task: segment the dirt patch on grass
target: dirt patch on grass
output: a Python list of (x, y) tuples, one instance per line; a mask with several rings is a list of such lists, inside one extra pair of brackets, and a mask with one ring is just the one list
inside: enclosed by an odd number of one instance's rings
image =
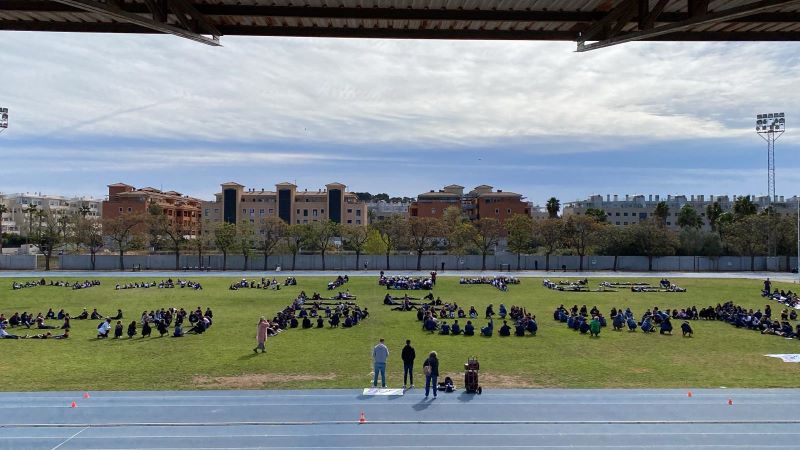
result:
[(629, 369), (630, 372), (638, 374), (650, 373), (654, 370), (650, 368), (639, 367), (635, 367)]
[(524, 376), (512, 375), (486, 374), (479, 372), (479, 382), (481, 386), (492, 388), (538, 388), (549, 387), (549, 384), (537, 383), (532, 379)]
[(216, 377), (201, 375), (194, 376), (192, 381), (196, 388), (226, 389), (248, 389), (261, 388), (270, 385), (297, 382), (320, 381), (327, 381), (336, 379), (336, 374), (332, 373), (326, 374), (246, 374), (235, 376), (220, 376)]

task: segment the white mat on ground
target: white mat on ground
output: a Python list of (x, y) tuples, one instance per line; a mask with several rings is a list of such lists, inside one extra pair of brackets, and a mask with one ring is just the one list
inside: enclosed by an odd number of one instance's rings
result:
[(800, 354), (768, 354), (764, 356), (770, 357), (781, 358), (784, 362), (793, 363), (800, 363)]
[(363, 391), (363, 395), (382, 396), (404, 396), (404, 389), (383, 388), (379, 388), (373, 387), (371, 388), (365, 388)]

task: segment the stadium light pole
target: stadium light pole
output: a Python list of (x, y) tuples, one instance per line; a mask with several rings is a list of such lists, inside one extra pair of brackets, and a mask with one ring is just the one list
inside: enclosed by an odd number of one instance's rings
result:
[(8, 108), (0, 107), (0, 134), (6, 130), (8, 126)]
[(773, 113), (757, 114), (756, 119), (756, 133), (760, 136), (767, 142), (767, 150), (768, 164), (767, 168), (768, 180), (768, 196), (770, 204), (776, 200), (775, 188), (775, 167), (774, 154), (775, 142), (785, 131), (785, 114), (781, 112), (779, 113)]

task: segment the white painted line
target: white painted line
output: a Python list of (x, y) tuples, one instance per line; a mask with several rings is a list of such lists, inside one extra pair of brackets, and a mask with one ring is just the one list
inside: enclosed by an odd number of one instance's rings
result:
[(89, 428), (83, 428), (68, 438), (64, 441), (59, 444), (55, 447), (54, 447), (50, 450), (56, 450), (63, 445), (71, 440), (77, 436), (85, 430)]

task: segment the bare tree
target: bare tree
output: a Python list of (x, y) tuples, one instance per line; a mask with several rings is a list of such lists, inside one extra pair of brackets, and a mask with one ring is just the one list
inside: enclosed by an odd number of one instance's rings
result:
[(530, 250), (532, 242), (533, 220), (528, 214), (515, 214), (507, 219), (504, 225), (507, 232), (507, 245), (509, 249), (517, 254), (517, 270), (521, 269), (520, 265), (521, 254)]
[(563, 230), (563, 225), (562, 221), (556, 218), (547, 218), (549, 219), (539, 220), (534, 223), (534, 235), (537, 241), (541, 242), (545, 252), (546, 258), (546, 265), (545, 270), (548, 271), (550, 270), (549, 264), (550, 256), (555, 250), (559, 248), (562, 240)]
[(103, 218), (103, 233), (114, 243), (119, 255), (120, 270), (124, 272), (124, 253), (129, 250), (139, 245), (141, 238), (138, 228), (145, 222), (146, 218), (142, 214), (136, 213), (122, 213), (115, 218)]
[(61, 216), (49, 211), (40, 210), (36, 213), (38, 225), (33, 230), (33, 241), (38, 247), (45, 257), (45, 271), (50, 271), (50, 262), (54, 249), (65, 242), (65, 236), (64, 231), (66, 227), (62, 225)]
[(181, 251), (186, 245), (188, 241), (186, 235), (189, 231), (184, 228), (183, 223), (164, 214), (163, 209), (159, 206), (155, 204), (151, 204), (149, 211), (148, 221), (150, 232), (156, 242), (164, 242), (173, 252), (175, 256), (175, 270), (180, 270), (180, 257)]
[(375, 223), (374, 228), (379, 232), (381, 240), (385, 246), (386, 266), (386, 270), (390, 270), (390, 254), (406, 241), (408, 233), (408, 220), (400, 215), (392, 215)]
[(359, 268), (360, 257), (369, 238), (369, 232), (368, 228), (362, 225), (354, 225), (350, 224), (342, 226), (342, 232), (345, 243), (347, 247), (355, 252), (356, 256), (355, 269), (358, 270)]
[(293, 225), (288, 225), (285, 238), (287, 248), (292, 255), (292, 271), (295, 271), (296, 257), (309, 234), (309, 226), (305, 224), (291, 224)]
[(475, 232), (472, 236), (472, 241), (482, 256), (482, 270), (486, 271), (486, 256), (496, 247), (503, 232), (503, 227), (497, 219), (493, 218), (481, 218), (476, 223)]
[(227, 270), (227, 255), (235, 247), (237, 232), (237, 228), (235, 224), (224, 222), (218, 224), (214, 229), (214, 243), (216, 248), (223, 253), (223, 271)]
[(421, 271), (421, 259), (424, 253), (434, 249), (437, 243), (437, 239), (443, 232), (444, 228), (441, 221), (432, 217), (411, 217), (409, 220), (408, 234), (411, 247), (417, 254), (417, 271)]
[(309, 231), (307, 236), (308, 242), (314, 249), (320, 251), (322, 262), (322, 270), (326, 269), (325, 260), (325, 255), (330, 243), (331, 239), (339, 234), (340, 228), (339, 224), (330, 220), (326, 220), (321, 222), (313, 222), (309, 227)]
[(583, 271), (583, 261), (588, 249), (598, 242), (600, 226), (595, 217), (586, 215), (576, 215), (568, 217), (564, 224), (564, 240), (567, 244), (567, 246), (573, 248), (579, 256), (579, 270)]
[(284, 237), (287, 230), (287, 224), (281, 219), (274, 217), (268, 217), (260, 220), (258, 227), (259, 234), (258, 241), (258, 247), (264, 257), (263, 266), (263, 270), (267, 271), (269, 266), (268, 261), (269, 257), (273, 254), (277, 246)]
[(84, 215), (79, 215), (76, 220), (75, 227), (74, 241), (77, 246), (82, 247), (89, 251), (92, 270), (96, 270), (96, 253), (103, 248), (105, 244), (105, 240), (103, 234), (103, 226), (101, 221), (95, 218), (88, 217)]
[(243, 222), (236, 225), (237, 230), (235, 247), (242, 255), (244, 259), (243, 266), (243, 270), (248, 270), (248, 264), (250, 256), (255, 243), (255, 237), (254, 226), (249, 222)]

